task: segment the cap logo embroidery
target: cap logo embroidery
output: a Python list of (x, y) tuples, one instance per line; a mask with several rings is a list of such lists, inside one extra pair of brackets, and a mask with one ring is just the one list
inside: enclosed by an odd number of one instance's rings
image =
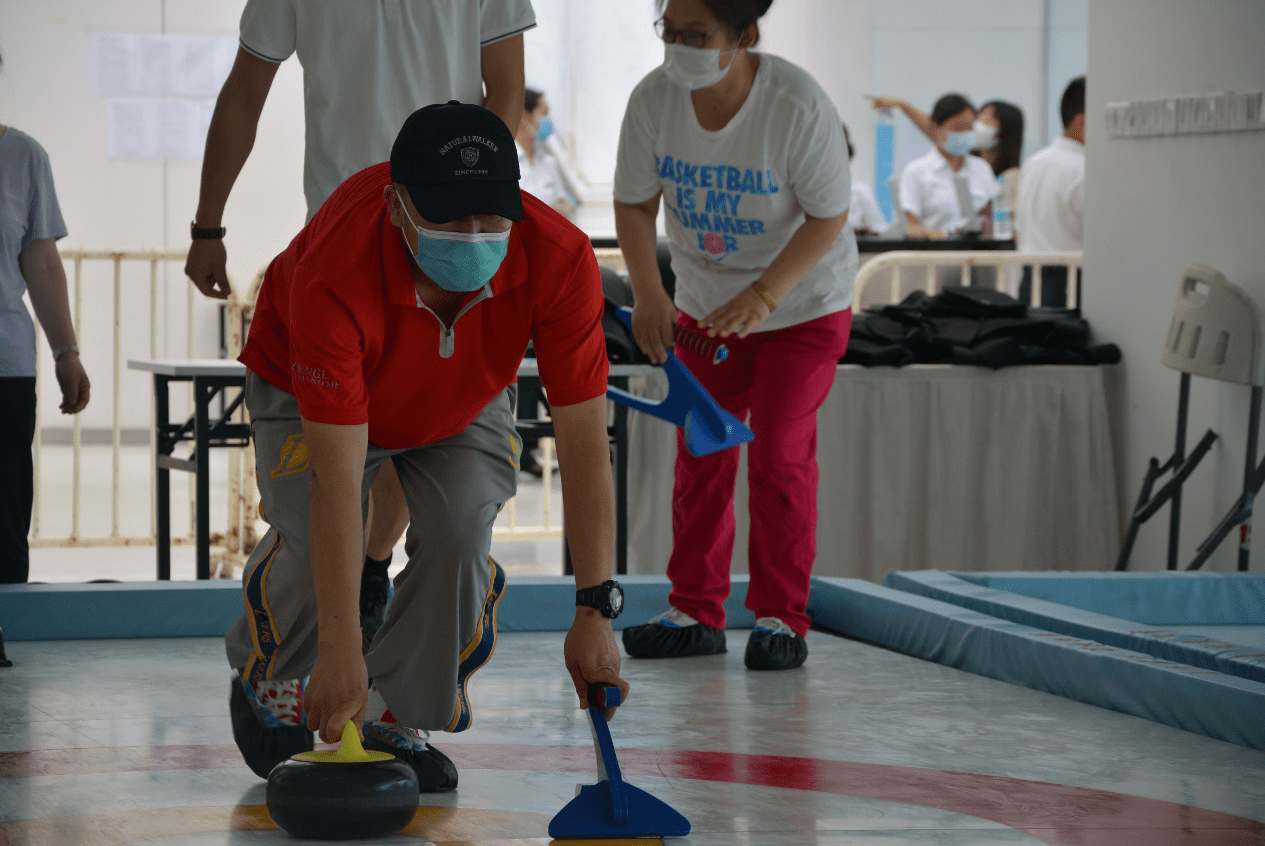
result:
[(462, 144), (479, 144), (486, 147), (494, 153), (499, 149), (497, 145), (483, 136), (475, 135), (468, 135), (454, 138), (443, 145), (438, 151), (440, 155), (445, 155), (453, 148)]
[(467, 168), (472, 167), (476, 164), (479, 158), (479, 150), (474, 147), (465, 147), (460, 152), (460, 158)]

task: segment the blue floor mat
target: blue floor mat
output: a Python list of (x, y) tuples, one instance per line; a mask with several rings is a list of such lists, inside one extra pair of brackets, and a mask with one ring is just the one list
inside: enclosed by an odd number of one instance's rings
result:
[[(1255, 749), (1265, 749), (1265, 656), (1259, 647), (1207, 637), (1206, 625), (1243, 627), (1251, 633), (1265, 605), (1255, 605), (1256, 590), (1265, 586), (1265, 577), (1222, 579), (1225, 574), (1208, 574), (1206, 589), (1187, 574), (1177, 574), (1180, 583), (1162, 584), (1161, 574), (962, 574), (924, 571), (889, 574), (884, 587), (853, 579), (814, 579), (809, 612), (818, 625), (905, 653), (975, 673), (1133, 715)], [(1132, 620), (1106, 614), (1113, 606), (1112, 597), (1131, 614), (1151, 619)], [(1092, 610), (1051, 601), (1050, 596), (1078, 601)], [(1153, 599), (1149, 611), (1138, 592)], [(1179, 631), (1188, 624), (1202, 631)], [(997, 589), (1001, 584), (1024, 592)]]

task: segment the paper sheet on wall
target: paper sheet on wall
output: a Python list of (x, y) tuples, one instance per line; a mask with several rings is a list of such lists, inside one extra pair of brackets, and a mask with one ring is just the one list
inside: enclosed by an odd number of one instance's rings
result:
[(205, 98), (215, 98), (230, 70), (236, 54), (238, 42), (233, 38), (153, 34), (95, 33), (92, 38), (92, 75), (94, 92), (103, 95), (160, 95)]
[(107, 156), (112, 159), (173, 160), (196, 160), (202, 157), (214, 101), (234, 61), (238, 41), (230, 38), (153, 34), (95, 33), (92, 40), (92, 71), (94, 92), (107, 96)]
[(215, 101), (207, 99), (171, 99), (136, 97), (111, 97), (107, 102), (107, 158), (114, 159), (170, 160), (195, 160), (202, 158), (207, 133)]

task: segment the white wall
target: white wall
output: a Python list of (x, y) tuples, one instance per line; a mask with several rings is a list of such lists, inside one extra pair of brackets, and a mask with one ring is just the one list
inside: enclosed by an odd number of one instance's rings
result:
[(873, 154), (872, 110), (862, 95), (873, 92), (872, 85), (875, 42), (873, 9), (881, 0), (777, 0), (761, 23), (761, 49), (788, 59), (807, 70), (830, 97), (850, 131), (856, 154), (853, 164), (853, 174), (867, 182), (872, 182)]
[[(1260, 46), (1265, 27), (1265, 4), (1257, 0), (1097, 0), (1090, 6), (1085, 274), (1085, 312), (1099, 340), (1117, 343), (1124, 353), (1119, 393), (1115, 396), (1124, 503), (1134, 500), (1150, 455), (1166, 459), (1173, 449), (1179, 376), (1161, 365), (1161, 352), (1183, 270), (1194, 262), (1211, 265), (1265, 306), (1265, 132), (1138, 139), (1107, 139), (1102, 129), (1105, 103), (1174, 95), (1256, 90), (1265, 88), (1265, 53)], [(1180, 560), (1189, 562), (1196, 546), (1229, 507), (1241, 485), (1248, 414), (1248, 388), (1194, 380), (1188, 449), (1209, 426), (1222, 437), (1186, 486)], [(1135, 568), (1163, 568), (1165, 559), (1167, 512), (1162, 512), (1143, 529), (1132, 558)], [(1233, 567), (1234, 535), (1212, 561), (1217, 568)]]
[[(874, 183), (874, 115), (864, 95), (898, 95), (928, 113), (939, 96), (952, 91), (964, 94), (978, 106), (995, 98), (1016, 104), (1025, 114), (1025, 158), (1061, 132), (1057, 103), (1068, 80), (1085, 72), (1088, 0), (962, 0), (953, 4), (934, 0), (777, 0), (763, 23), (764, 48), (801, 64), (823, 85), (850, 129), (856, 151), (853, 167), (854, 178)], [(897, 115), (896, 169), (929, 149), (930, 144), (903, 116)]]
[(1048, 22), (1046, 60), (1046, 109), (1043, 124), (1038, 127), (1039, 114), (1034, 112), (1026, 115), (1031, 122), (1027, 130), (1025, 156), (1047, 144), (1063, 131), (1060, 113), (1061, 96), (1068, 81), (1086, 73), (1088, 54), (1088, 28), (1089, 0), (1050, 0), (1046, 15)]

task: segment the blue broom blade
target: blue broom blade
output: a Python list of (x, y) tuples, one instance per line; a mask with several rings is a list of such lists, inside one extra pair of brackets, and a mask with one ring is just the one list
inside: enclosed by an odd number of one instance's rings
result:
[(623, 781), (605, 715), (605, 708), (619, 706), (619, 689), (608, 685), (590, 685), (587, 697), (590, 706), (588, 710), (597, 756), (598, 784), (581, 786), (578, 794), (552, 819), (548, 830), (551, 837), (558, 839), (681, 837), (688, 835), (691, 829), (689, 821), (673, 808), (645, 791)]

